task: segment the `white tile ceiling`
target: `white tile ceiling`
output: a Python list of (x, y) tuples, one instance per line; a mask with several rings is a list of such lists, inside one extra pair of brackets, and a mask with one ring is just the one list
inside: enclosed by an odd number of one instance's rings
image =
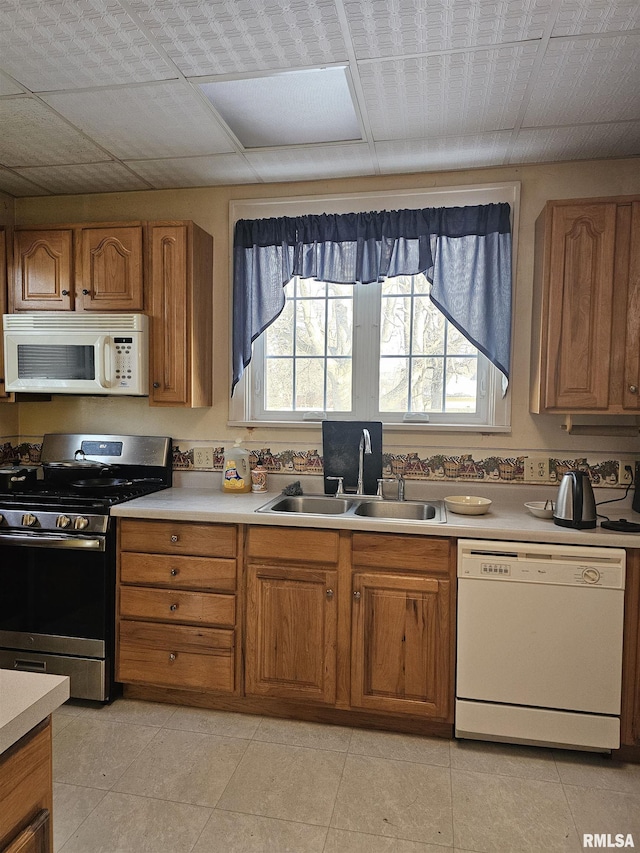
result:
[[(113, 191), (311, 179), (640, 155), (640, 0), (265, 0), (0, 0), (0, 191), (16, 196)], [(300, 144), (244, 147), (205, 97), (200, 85), (328, 66), (347, 67), (362, 138)], [(274, 133), (254, 137), (280, 140), (288, 122), (273, 109)], [(250, 100), (244, 122), (251, 129)], [(324, 105), (328, 130), (333, 118)]]

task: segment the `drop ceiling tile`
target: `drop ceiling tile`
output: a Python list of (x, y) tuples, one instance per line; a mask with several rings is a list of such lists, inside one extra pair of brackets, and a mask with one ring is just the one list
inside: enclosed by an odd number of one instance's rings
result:
[(108, 159), (104, 152), (38, 100), (26, 96), (0, 99), (0, 164), (11, 167), (24, 166), (37, 166), (51, 164), (91, 162)]
[(436, 139), (394, 140), (375, 143), (375, 148), (379, 164), (383, 173), (406, 173), (414, 171), (427, 171), (485, 167), (503, 165), (509, 149), (509, 143), (512, 135), (511, 131), (498, 132), (458, 137), (445, 137)]
[(24, 90), (12, 81), (11, 78), (5, 75), (0, 72), (0, 96), (19, 94), (24, 94)]
[(536, 43), (505, 48), (495, 48), (405, 60), (385, 60), (360, 66), (360, 74), (370, 126), (375, 140), (448, 136), (513, 128), (521, 107), (538, 48)]
[(395, 0), (343, 0), (353, 44), (358, 59), (386, 57), (477, 46), (489, 46), (499, 43), (541, 38), (548, 15), (555, 0), (464, 0), (455, 3), (450, 0)]
[(0, 191), (16, 197), (38, 196), (50, 194), (44, 188), (35, 184), (16, 173), (0, 166)]
[(159, 160), (135, 160), (127, 161), (128, 166), (155, 188), (197, 187), (241, 183), (251, 183), (259, 181), (256, 174), (240, 154), (220, 154), (211, 156), (186, 158), (171, 158)]
[(148, 189), (149, 185), (139, 177), (133, 174), (119, 162), (102, 163), (48, 167), (25, 168), (16, 170), (23, 176), (36, 182), (55, 194), (75, 194), (113, 192)]
[(234, 150), (230, 140), (200, 96), (185, 82), (171, 82), (154, 85), (144, 85), (93, 92), (60, 93), (45, 95), (44, 99), (59, 112), (120, 159), (147, 159), (198, 155), (229, 152)]
[(193, 76), (258, 71), (279, 68), (302, 67), (346, 60), (347, 55), (334, 0), (186, 0), (130, 0), (129, 6), (185, 76)]
[(523, 123), (524, 127), (576, 124), (581, 123), (632, 120), (640, 118), (640, 88), (637, 69), (640, 64), (640, 35), (629, 35), (555, 41), (550, 42), (541, 65), (536, 86), (532, 92)]
[(640, 156), (640, 121), (636, 122), (586, 125), (556, 128), (538, 128), (521, 130), (512, 144), (510, 163), (527, 163)]
[(43, 91), (172, 78), (176, 76), (175, 70), (162, 57), (116, 0), (1, 0), (0, 52), (2, 68), (32, 91)]
[(562, 0), (555, 25), (552, 32), (552, 36), (561, 36), (593, 33), (618, 32), (640, 27), (640, 3), (636, 0), (572, 0)]
[(280, 149), (245, 152), (246, 159), (251, 164), (262, 180), (267, 182), (312, 180), (374, 174), (375, 171), (368, 144), (358, 143), (349, 145), (314, 146), (286, 149)]

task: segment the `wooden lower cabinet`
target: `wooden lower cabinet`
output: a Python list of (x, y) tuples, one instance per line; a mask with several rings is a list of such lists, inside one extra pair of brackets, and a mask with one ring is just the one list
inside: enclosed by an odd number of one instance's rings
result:
[(52, 809), (52, 756), (51, 721), (49, 717), (0, 756), (0, 853), (52, 853), (53, 848), (50, 816)]

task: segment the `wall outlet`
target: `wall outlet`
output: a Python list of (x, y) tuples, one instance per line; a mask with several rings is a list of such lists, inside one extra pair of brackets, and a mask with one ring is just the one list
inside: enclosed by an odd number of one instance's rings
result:
[(213, 448), (209, 447), (196, 447), (194, 450), (194, 469), (213, 469)]
[(548, 457), (525, 457), (524, 474), (525, 482), (541, 482), (539, 483), (548, 482), (550, 477), (550, 466)]
[(627, 460), (618, 460), (617, 464), (618, 466), (618, 484), (623, 485), (629, 485), (633, 483), (635, 467), (635, 462)]

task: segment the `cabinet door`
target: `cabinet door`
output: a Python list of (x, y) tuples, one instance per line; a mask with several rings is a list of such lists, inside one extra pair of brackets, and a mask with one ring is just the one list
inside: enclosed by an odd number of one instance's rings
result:
[(547, 327), (544, 409), (560, 411), (582, 410), (603, 411), (608, 408), (609, 400), (614, 282), (614, 253), (616, 230), (616, 203), (558, 205), (552, 209), (548, 276)]
[(336, 635), (337, 615), (334, 592), (337, 578), (337, 572), (322, 569), (284, 568), (249, 565), (248, 570), (246, 662), (246, 693), (254, 695), (309, 700), (322, 703), (334, 704), (336, 692)]
[(450, 655), (451, 632), (450, 623), (450, 580), (391, 574), (356, 573), (353, 578), (351, 685), (351, 704), (355, 707), (397, 713), (404, 713), (446, 718), (450, 711), (451, 678)]
[(0, 853), (51, 853), (51, 826), (50, 815), (47, 810), (42, 810), (26, 829), (24, 829), (16, 838), (0, 851)]
[[(7, 263), (7, 250), (6, 237), (4, 229), (0, 229), (0, 335), (2, 335), (2, 315), (7, 313), (7, 281), (6, 277)], [(11, 402), (15, 399), (13, 394), (5, 392), (4, 365), (4, 348), (0, 339), (0, 402)]]
[(13, 310), (68, 310), (74, 307), (72, 264), (73, 260), (73, 231), (68, 230), (34, 230), (16, 231), (14, 237), (15, 285), (13, 295)]
[(633, 202), (631, 207), (629, 250), (628, 285), (625, 316), (626, 324), (624, 368), (624, 376), (622, 394), (622, 401), (623, 409), (633, 412), (640, 410), (640, 202)]
[(144, 309), (143, 282), (142, 226), (114, 227), (87, 228), (81, 229), (77, 287), (78, 299), (77, 306), (79, 310), (140, 312)]

